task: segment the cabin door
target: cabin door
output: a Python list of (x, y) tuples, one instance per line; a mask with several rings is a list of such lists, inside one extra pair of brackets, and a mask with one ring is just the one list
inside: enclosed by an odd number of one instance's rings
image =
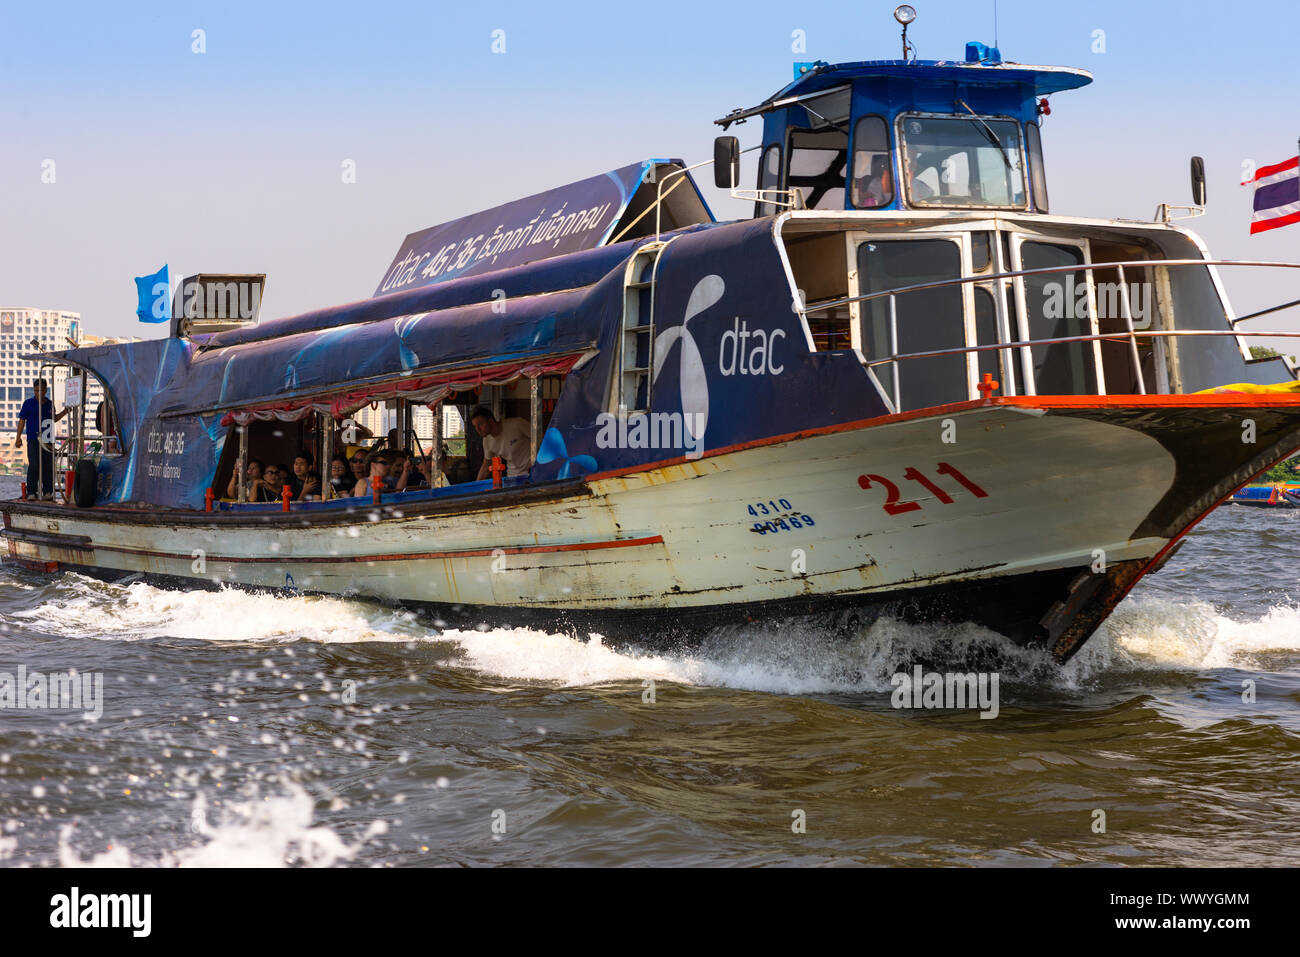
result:
[[(1015, 233), (1010, 240), (1013, 271), (1055, 268), (1061, 270), (1014, 279), (1015, 324), (1020, 340), (1059, 340), (1098, 334), (1095, 288), (1091, 270), (1070, 271), (1067, 267), (1090, 262), (1088, 240), (1072, 240)], [(1023, 392), (1033, 395), (1093, 395), (1106, 393), (1099, 340), (1068, 342), (1054, 342), (1021, 348)]]
[[(975, 389), (981, 358), (966, 349), (979, 341), (974, 294), (969, 284), (953, 282), (949, 285), (851, 303), (851, 341), (896, 412), (967, 400), (977, 396)], [(957, 280), (971, 272), (971, 245), (969, 233), (908, 233), (888, 234), (853, 232), (848, 234), (850, 267), (849, 282), (850, 297), (866, 296), (917, 285)], [(945, 354), (916, 358), (906, 358), (931, 351)], [(878, 362), (898, 356), (896, 361)]]

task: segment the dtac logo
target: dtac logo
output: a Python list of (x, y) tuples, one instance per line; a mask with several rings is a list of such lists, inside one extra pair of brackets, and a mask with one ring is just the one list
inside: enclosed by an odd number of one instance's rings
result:
[(769, 334), (763, 329), (748, 330), (746, 323), (738, 317), (734, 320), (733, 329), (723, 333), (719, 351), (719, 370), (723, 376), (740, 375), (778, 375), (784, 371), (784, 365), (775, 365), (774, 352), (777, 338), (785, 338), (786, 332), (779, 328)]
[(706, 428), (709, 405), (708, 383), (706, 369), (696, 342), (688, 327), (690, 320), (717, 303), (725, 293), (725, 283), (719, 275), (710, 275), (702, 278), (692, 290), (681, 326), (668, 327), (655, 339), (652, 383), (657, 380), (674, 346), (680, 341), (679, 383), (686, 430), (696, 439), (702, 439)]
[[(696, 317), (720, 301), (725, 292), (725, 283), (719, 275), (708, 275), (699, 280), (691, 292), (681, 325), (665, 329), (655, 338), (652, 380), (656, 382), (675, 346), (680, 344), (679, 381), (686, 431), (697, 439), (701, 439), (707, 423), (709, 396), (707, 370), (689, 323)], [(750, 330), (745, 322), (738, 317), (733, 320), (733, 327), (723, 333), (719, 348), (719, 372), (725, 377), (735, 375), (780, 375), (785, 366), (776, 362), (775, 349), (778, 340), (786, 337), (785, 330)]]

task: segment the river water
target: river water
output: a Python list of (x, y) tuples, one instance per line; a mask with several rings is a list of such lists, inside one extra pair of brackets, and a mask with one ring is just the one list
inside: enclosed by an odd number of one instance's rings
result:
[[(103, 677), (99, 708), (0, 710), (0, 865), (401, 865), (492, 864), (1297, 865), (1300, 857), (1300, 513), (1227, 506), (1210, 515), (1163, 571), (1141, 583), (1078, 657), (1063, 668), (972, 627), (917, 627), (883, 620), (849, 638), (763, 626), (714, 636), (689, 656), (610, 648), (598, 639), (520, 629), (457, 631), (401, 610), (362, 601), (204, 591), (165, 591), (137, 581), (109, 584), (70, 573), (47, 577), (0, 564), (0, 671)], [(973, 710), (899, 710), (891, 706), (891, 675), (918, 660), (962, 670), (971, 659), (997, 665), (1001, 707), (992, 721)], [(0, 478), (0, 495), (12, 495), (17, 481)]]

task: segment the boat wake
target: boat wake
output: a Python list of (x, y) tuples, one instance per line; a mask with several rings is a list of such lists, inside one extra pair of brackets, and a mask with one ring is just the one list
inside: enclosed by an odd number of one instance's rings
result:
[(430, 628), (412, 612), (338, 598), (294, 596), (227, 589), (217, 591), (161, 589), (145, 583), (112, 584), (68, 572), (59, 582), (58, 597), (7, 616), (21, 622), (24, 631), (41, 631), (57, 635), (122, 640), (139, 640), (163, 637), (219, 642), (252, 643), (305, 640), (326, 643), (406, 641), (428, 638)]
[(0, 617), (0, 626), (63, 636), (119, 640), (180, 639), (257, 644), (302, 641), (326, 643), (444, 643), (450, 648), (445, 665), (500, 679), (580, 687), (646, 679), (783, 694), (878, 692), (891, 690), (890, 676), (919, 664), (932, 671), (998, 671), (1004, 681), (1070, 690), (1083, 687), (1104, 676), (1143, 671), (1196, 671), (1227, 668), (1267, 669), (1271, 658), (1300, 651), (1300, 608), (1276, 605), (1257, 621), (1238, 621), (1217, 613), (1211, 605), (1158, 599), (1127, 599), (1072, 661), (1059, 667), (1043, 651), (1018, 648), (999, 636), (975, 625), (916, 625), (886, 618), (850, 631), (801, 622), (766, 622), (716, 629), (690, 649), (669, 651), (623, 643), (615, 645), (595, 634), (581, 635), (528, 628), (453, 629), (408, 611), (367, 602), (244, 592), (164, 590), (141, 582), (117, 585), (66, 574), (57, 585), (57, 598), (44, 594), (38, 604)]

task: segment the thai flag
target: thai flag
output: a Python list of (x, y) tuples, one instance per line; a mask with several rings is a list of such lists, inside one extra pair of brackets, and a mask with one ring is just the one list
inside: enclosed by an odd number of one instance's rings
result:
[(1300, 155), (1278, 164), (1260, 168), (1253, 179), (1242, 183), (1242, 185), (1255, 185), (1254, 213), (1250, 230), (1252, 234), (1294, 223), (1300, 222)]

